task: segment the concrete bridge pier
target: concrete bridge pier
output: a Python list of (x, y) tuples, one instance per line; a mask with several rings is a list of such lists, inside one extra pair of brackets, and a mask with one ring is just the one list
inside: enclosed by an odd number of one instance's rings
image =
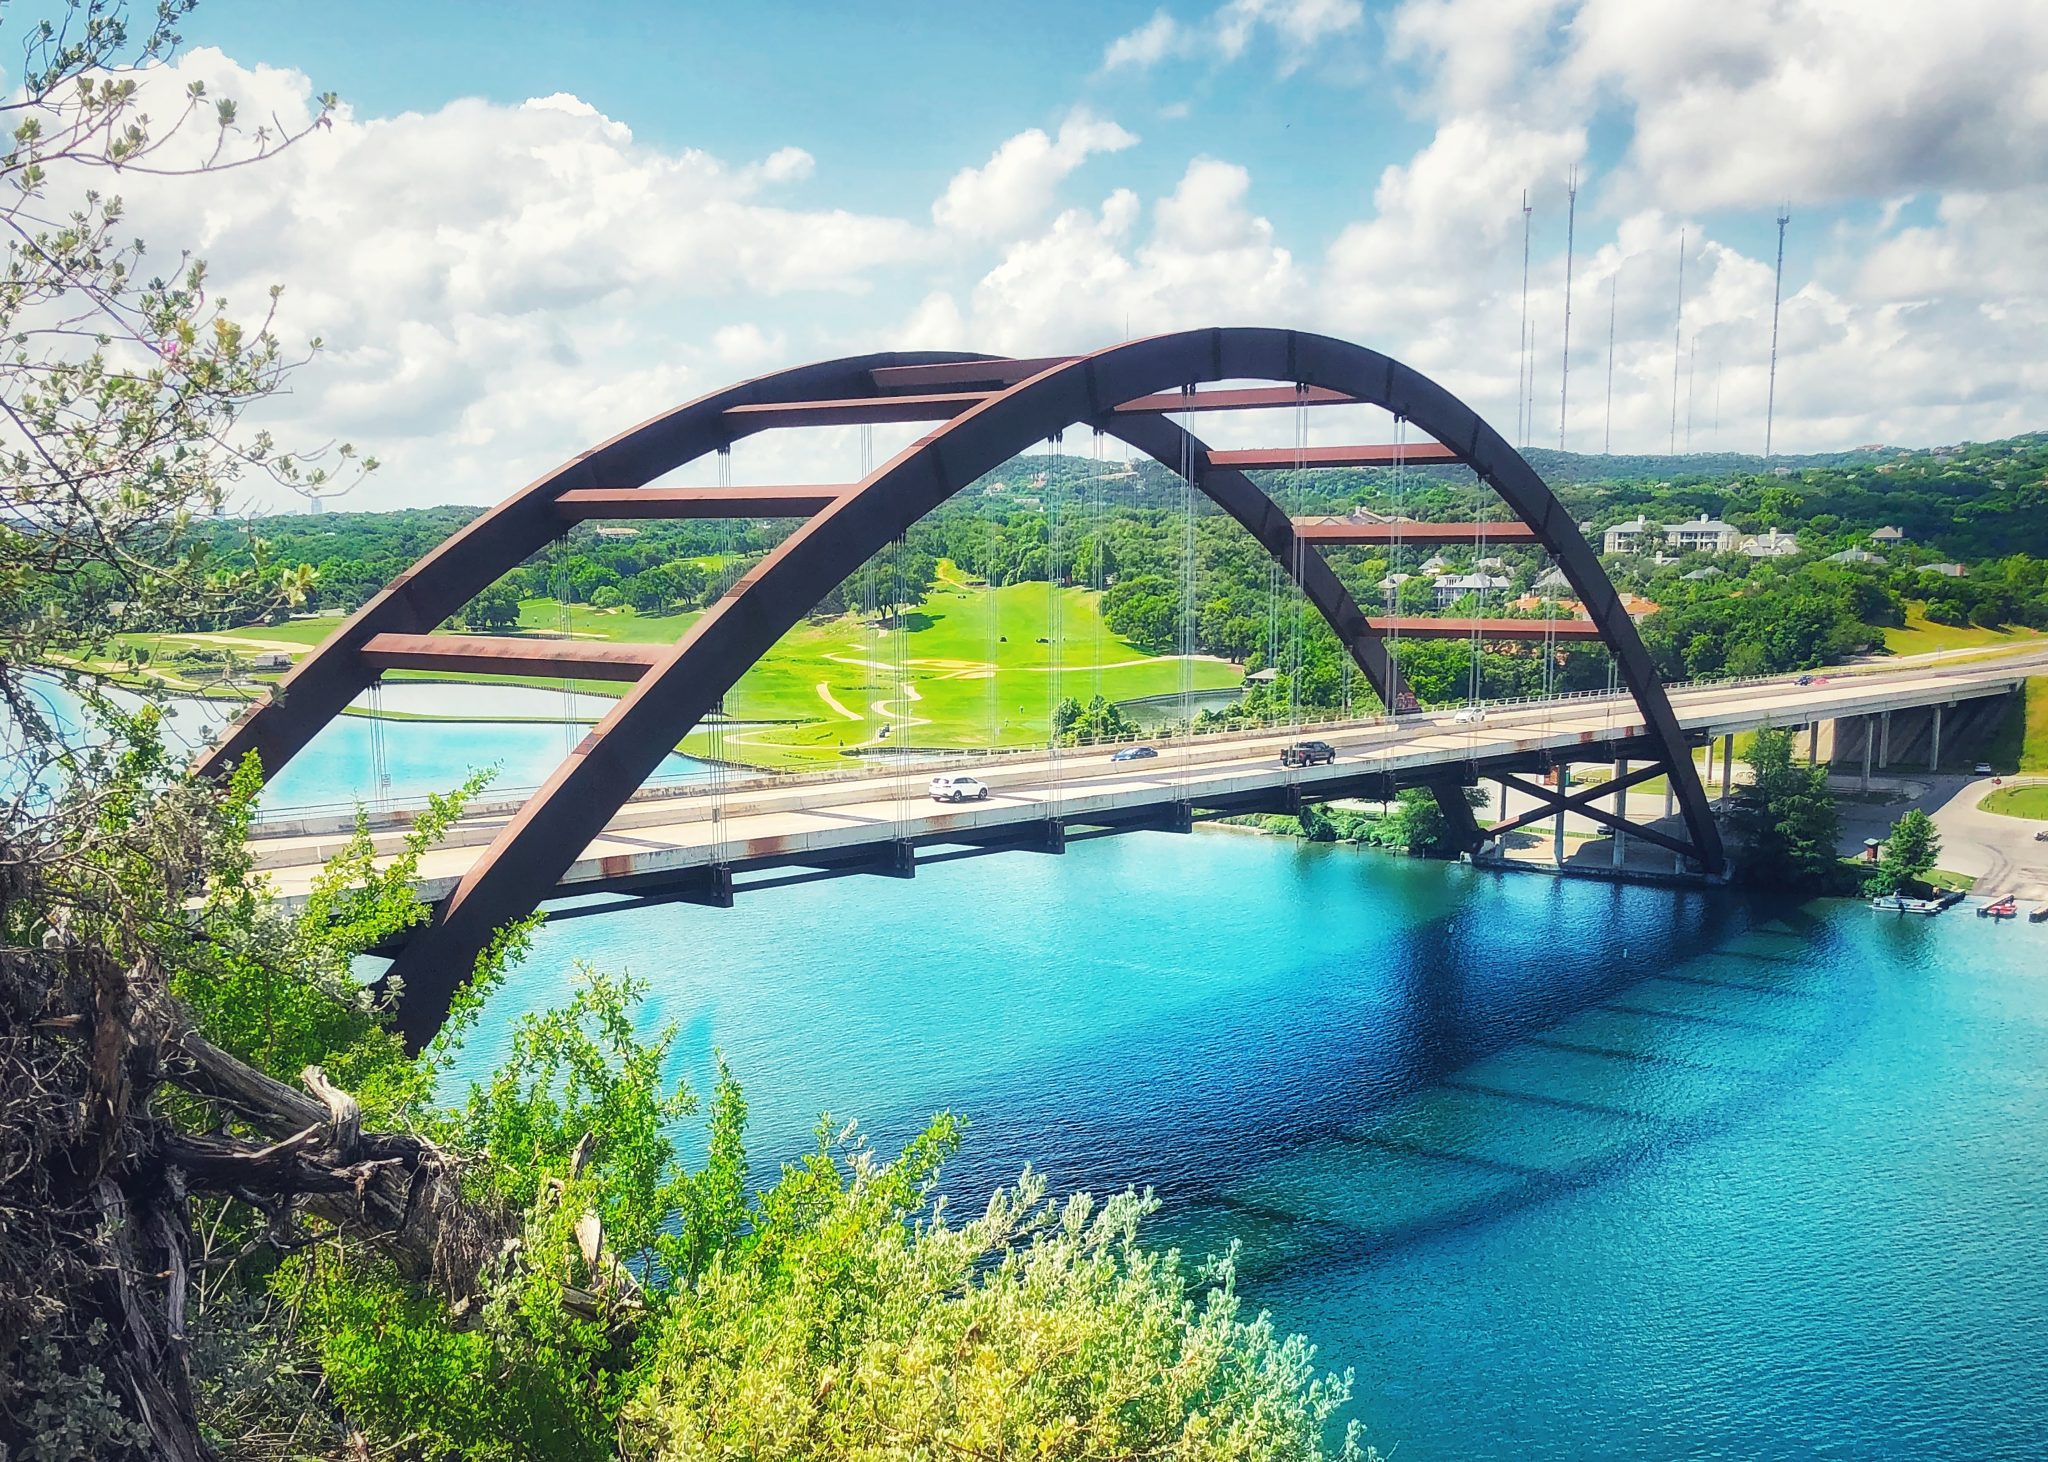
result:
[[(1619, 820), (1625, 820), (1627, 795), (1625, 781), (1628, 769), (1627, 758), (1618, 758), (1613, 762), (1614, 804), (1614, 815)], [(1618, 826), (1611, 834), (1611, 866), (1618, 869), (1625, 865), (1627, 834)]]

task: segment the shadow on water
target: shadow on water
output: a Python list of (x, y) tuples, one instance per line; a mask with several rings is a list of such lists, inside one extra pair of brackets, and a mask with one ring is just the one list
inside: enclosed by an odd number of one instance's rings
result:
[[(1556, 882), (1540, 902), (1550, 924), (1531, 927), (1527, 875), (1440, 869), (1459, 884), (1448, 907), (1410, 925), (1391, 920), (1355, 968), (1305, 972), (1299, 990), (1265, 991), (1231, 1009), (1161, 1019), (1119, 1032), (1063, 1066), (1054, 1091), (1036, 1067), (1022, 1067), (944, 1095), (945, 1104), (970, 1114), (996, 1112), (949, 1174), (948, 1188), (967, 1204), (1035, 1160), (1065, 1189), (1155, 1188), (1166, 1202), (1158, 1236), (1199, 1253), (1242, 1241), (1241, 1274), (1257, 1282), (1332, 1259), (1354, 1264), (1605, 1181), (1725, 1130), (1798, 1086), (1853, 1041), (1863, 1007), (1838, 988), (1818, 989), (1813, 944), (1826, 930), (1796, 907), (1738, 894)], [(1493, 919), (1513, 912), (1521, 921), (1506, 939)], [(1497, 879), (1523, 881), (1504, 901)], [(1264, 1048), (1248, 1063), (1244, 1042)]]

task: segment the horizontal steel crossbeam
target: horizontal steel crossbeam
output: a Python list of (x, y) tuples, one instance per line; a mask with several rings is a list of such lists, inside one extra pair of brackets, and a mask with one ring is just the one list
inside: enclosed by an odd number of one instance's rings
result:
[(1337, 545), (1468, 543), (1513, 543), (1540, 542), (1540, 536), (1532, 526), (1515, 521), (1468, 523), (1387, 522), (1358, 519), (1324, 517), (1295, 519), (1295, 534), (1306, 542)]
[(608, 488), (566, 490), (554, 499), (554, 513), (568, 521), (648, 519), (718, 519), (808, 517), (827, 508), (854, 489), (848, 485), (823, 486)]
[(770, 429), (845, 424), (890, 423), (951, 420), (990, 398), (987, 392), (950, 392), (800, 401), (752, 403), (728, 407), (723, 414), (724, 423), (735, 437)]
[(1455, 449), (1432, 442), (1418, 442), (1410, 444), (1388, 444), (1210, 451), (1207, 461), (1216, 466), (1250, 470), (1345, 467), (1384, 467), (1402, 463), (1408, 465), (1429, 465), (1462, 462), (1463, 458)]
[(1435, 618), (1419, 616), (1395, 616), (1370, 619), (1371, 628), (1383, 635), (1398, 635), (1408, 638), (1478, 638), (1482, 640), (1529, 642), (1546, 640), (1597, 641), (1603, 638), (1600, 627), (1593, 620), (1576, 618), (1532, 619), (1491, 618)]
[(483, 636), (433, 635), (386, 633), (369, 637), (359, 655), (372, 670), (411, 669), (489, 674), (562, 676), (636, 682), (667, 655), (666, 645)]

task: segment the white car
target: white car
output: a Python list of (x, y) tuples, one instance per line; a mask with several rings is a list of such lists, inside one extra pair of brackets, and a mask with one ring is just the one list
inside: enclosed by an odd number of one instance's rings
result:
[(1483, 723), (1487, 717), (1484, 709), (1479, 707), (1467, 707), (1456, 712), (1452, 719), (1454, 724), (1474, 724)]
[(977, 778), (970, 775), (936, 775), (929, 782), (929, 797), (936, 802), (960, 802), (986, 800), (990, 794), (988, 786)]

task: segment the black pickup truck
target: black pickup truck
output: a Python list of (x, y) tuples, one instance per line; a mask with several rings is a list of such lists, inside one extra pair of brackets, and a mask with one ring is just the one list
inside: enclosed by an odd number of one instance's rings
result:
[(1281, 766), (1300, 767), (1334, 762), (1336, 755), (1335, 748), (1321, 740), (1304, 740), (1282, 749), (1280, 756)]

